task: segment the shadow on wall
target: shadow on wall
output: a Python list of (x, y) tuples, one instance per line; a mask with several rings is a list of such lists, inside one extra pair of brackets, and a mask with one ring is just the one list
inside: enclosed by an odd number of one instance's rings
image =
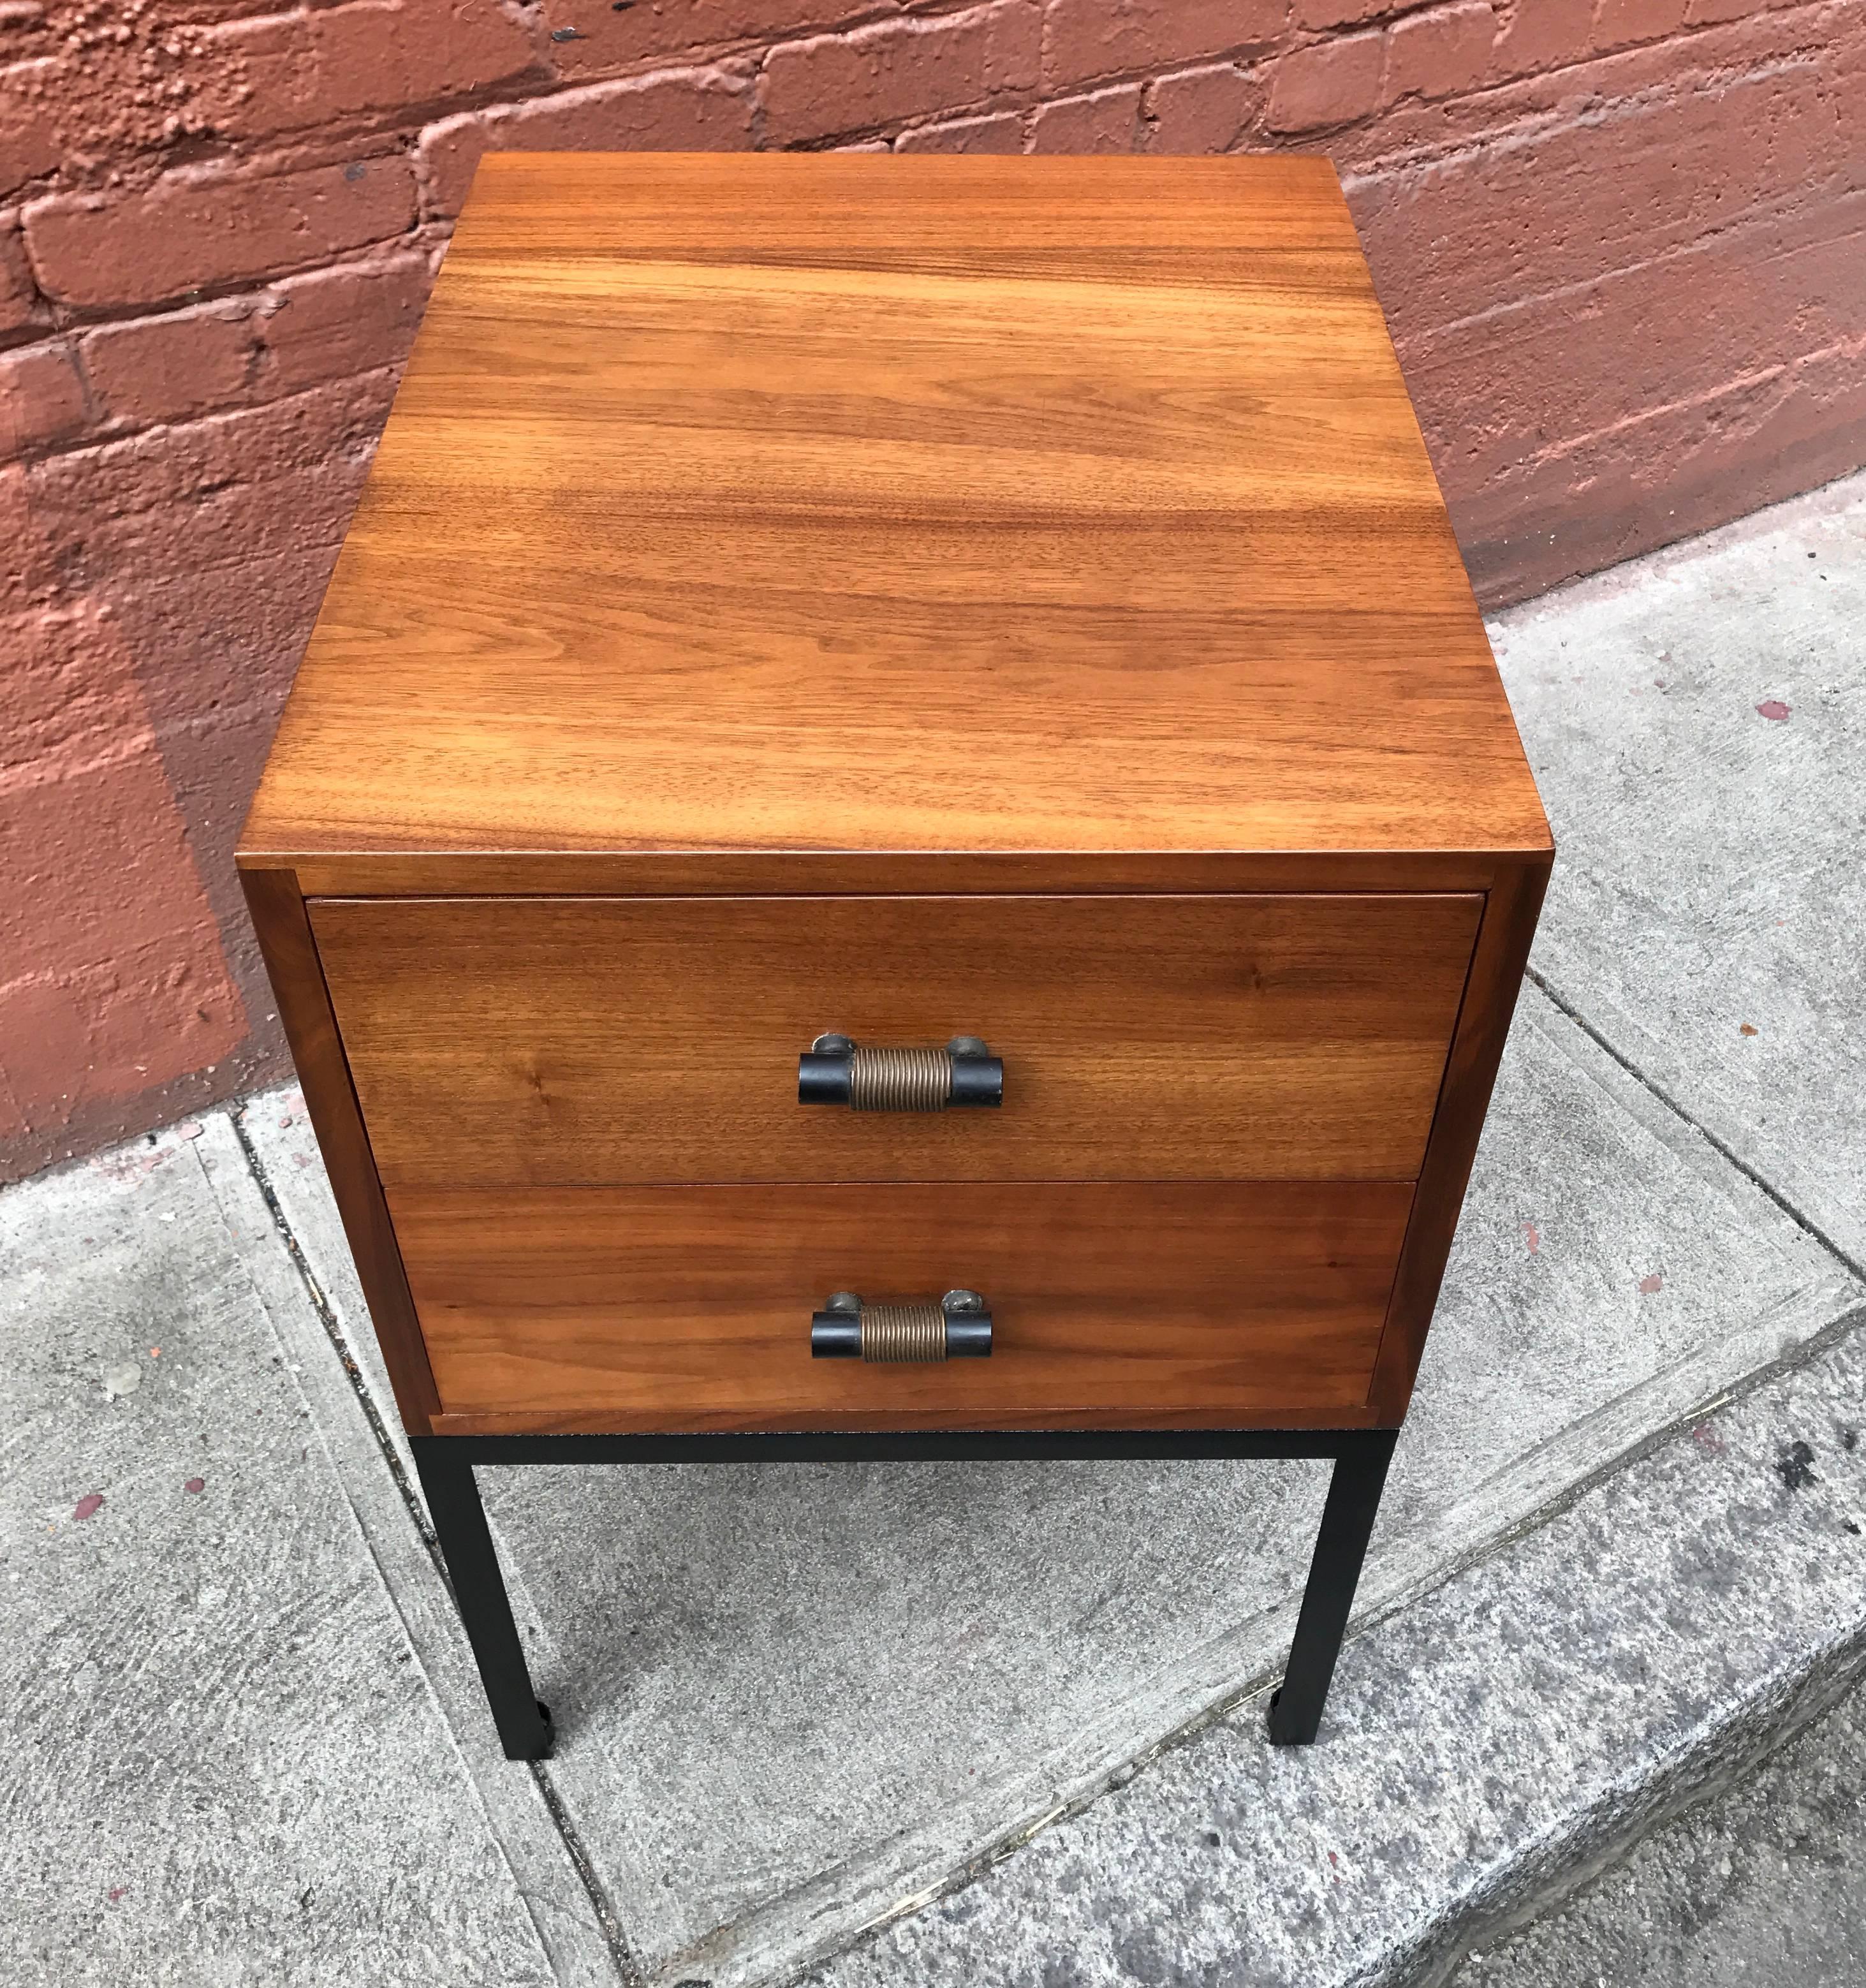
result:
[(29, 1158), (58, 1158), (109, 1134), (127, 1103), (140, 1111), (182, 1079), (208, 1095), (217, 1066), (247, 1035), (245, 1008), (228, 972), (217, 922), (194, 862), (181, 810), (157, 744), (145, 699), (118, 631), (96, 610), (74, 608), (39, 614), (7, 675), (5, 758), (0, 766), (0, 1144)]

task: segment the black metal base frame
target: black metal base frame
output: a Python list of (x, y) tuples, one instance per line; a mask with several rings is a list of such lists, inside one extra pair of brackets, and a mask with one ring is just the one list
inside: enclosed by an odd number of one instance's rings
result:
[(496, 1435), (411, 1438), (411, 1451), (505, 1756), (525, 1761), (549, 1756), (554, 1739), (549, 1712), (536, 1696), (477, 1487), (475, 1466), (760, 1462), (1334, 1459), (1334, 1465), (1283, 1684), (1270, 1700), (1269, 1736), (1276, 1744), (1303, 1745), (1316, 1739), (1398, 1434), (1390, 1428), (1300, 1431), (1053, 1431)]

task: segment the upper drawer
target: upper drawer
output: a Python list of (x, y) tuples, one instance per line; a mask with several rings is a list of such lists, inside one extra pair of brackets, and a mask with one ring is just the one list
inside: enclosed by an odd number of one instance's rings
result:
[[(630, 1182), (1413, 1178), (1421, 1159), (1482, 906), (1477, 895), (315, 901), (309, 914), (377, 1165), (387, 1185), (538, 1186)], [(835, 1030), (872, 1046), (940, 1046), (956, 1034), (982, 1036), (1005, 1065), (1002, 1108), (894, 1114), (799, 1104), (796, 1059), (818, 1034)]]

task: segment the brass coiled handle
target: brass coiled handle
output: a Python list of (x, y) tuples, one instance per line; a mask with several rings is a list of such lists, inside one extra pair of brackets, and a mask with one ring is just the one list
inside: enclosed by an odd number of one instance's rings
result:
[(836, 1293), (812, 1318), (810, 1342), (813, 1358), (858, 1357), (869, 1363), (940, 1362), (954, 1357), (990, 1356), (993, 1323), (985, 1300), (976, 1292), (955, 1290), (938, 1301), (867, 1304), (854, 1293)]
[(800, 1104), (845, 1105), (858, 1111), (936, 1111), (952, 1108), (998, 1108), (1002, 1103), (1003, 1064), (980, 1039), (955, 1036), (945, 1049), (863, 1047), (846, 1035), (820, 1035), (799, 1060), (798, 1095)]

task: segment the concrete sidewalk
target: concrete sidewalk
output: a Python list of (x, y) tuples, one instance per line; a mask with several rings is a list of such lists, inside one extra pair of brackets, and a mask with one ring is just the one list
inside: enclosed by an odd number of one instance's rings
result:
[(1161, 1983), (1421, 1980), (1847, 1679), (1866, 1639), (1857, 1452), (1866, 1247), (1860, 767), (1866, 763), (1866, 476), (1503, 616), (1492, 633), (1563, 854), (1323, 1743), (1285, 1754), (1259, 1734), (1320, 1503), (1322, 1466), (756, 1466), (487, 1472), (484, 1484), (559, 1755), (535, 1770), (499, 1759), (441, 1581), (301, 1104), (286, 1091), (0, 1193), (5, 1297), (19, 1351), (0, 1381), (0, 1528), (15, 1633), (5, 1641), (0, 1868), (16, 1939), (0, 1982), (768, 1982)]

